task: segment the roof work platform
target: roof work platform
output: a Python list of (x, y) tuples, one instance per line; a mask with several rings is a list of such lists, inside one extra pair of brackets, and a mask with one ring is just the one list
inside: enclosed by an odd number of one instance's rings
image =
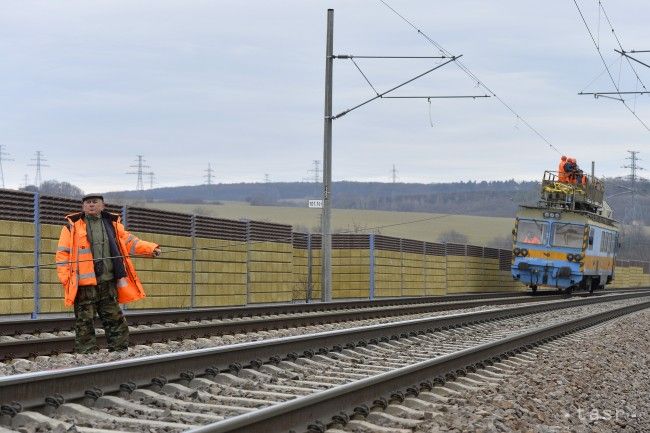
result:
[(557, 172), (546, 170), (544, 174), (541, 187), (540, 200), (539, 205), (542, 207), (557, 208), (580, 211), (585, 211), (601, 215), (606, 211), (608, 207), (604, 202), (604, 194), (605, 186), (602, 180), (590, 175), (582, 175), (584, 179), (580, 179), (567, 181), (564, 179), (561, 180)]

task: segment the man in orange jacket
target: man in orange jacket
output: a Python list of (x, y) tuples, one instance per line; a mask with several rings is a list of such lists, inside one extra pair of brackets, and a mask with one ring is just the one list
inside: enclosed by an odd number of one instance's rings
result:
[(75, 352), (80, 353), (89, 353), (97, 351), (94, 323), (95, 313), (100, 317), (105, 333), (108, 347), (110, 351), (128, 350), (128, 326), (119, 305), (144, 298), (145, 294), (130, 257), (132, 255), (157, 256), (162, 252), (157, 244), (140, 240), (127, 232), (121, 223), (119, 215), (104, 211), (103, 197), (99, 194), (88, 194), (82, 198), (82, 212), (66, 215), (68, 224), (62, 228), (56, 254), (57, 272), (65, 292), (64, 301), (66, 306), (74, 305), (75, 321)]
[(567, 176), (565, 168), (565, 165), (567, 161), (567, 157), (563, 155), (562, 154), (558, 168), (558, 181), (563, 183), (567, 182)]

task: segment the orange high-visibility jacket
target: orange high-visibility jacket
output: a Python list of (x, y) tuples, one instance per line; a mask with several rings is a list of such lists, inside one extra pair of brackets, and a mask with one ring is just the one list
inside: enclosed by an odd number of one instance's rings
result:
[[(60, 281), (64, 287), (65, 293), (64, 301), (66, 306), (73, 306), (78, 286), (97, 285), (97, 281), (94, 268), (91, 246), (87, 236), (86, 224), (83, 218), (83, 211), (65, 216), (69, 224), (62, 228), (56, 254), (57, 272)], [(103, 212), (104, 217), (108, 216), (115, 230), (117, 246), (122, 256), (127, 276), (116, 281), (119, 303), (127, 303), (144, 298), (145, 294), (141, 283), (130, 258), (133, 254), (140, 255), (153, 256), (153, 251), (159, 246), (154, 243), (143, 241), (126, 231), (117, 214)]]
[(567, 157), (563, 155), (561, 158), (558, 168), (558, 181), (561, 182), (566, 183), (567, 181), (567, 175), (564, 167), (567, 160)]

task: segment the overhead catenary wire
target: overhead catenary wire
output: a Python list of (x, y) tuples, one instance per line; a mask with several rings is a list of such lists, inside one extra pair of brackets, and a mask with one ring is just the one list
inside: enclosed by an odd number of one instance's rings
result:
[[(179, 252), (204, 251), (221, 251), (225, 248), (240, 246), (244, 243), (252, 245), (270, 242), (293, 241), (293, 233), (291, 236), (281, 237), (270, 240), (256, 241), (234, 241), (218, 247), (189, 247), (169, 249), (165, 249), (162, 253), (167, 254)], [(452, 216), (451, 214), (443, 214), (402, 222), (382, 225), (365, 228), (363, 231), (368, 232), (373, 232), (381, 229), (406, 225), (446, 218)], [(70, 263), (69, 261), (63, 262), (55, 262), (39, 264), (0, 267), (0, 271), (24, 269), (33, 269), (36, 265), (41, 269), (55, 268), (60, 265), (65, 265)], [(133, 258), (148, 258), (151, 256), (134, 254), (128, 256), (120, 255), (105, 257), (103, 259), (124, 258), (128, 257)], [(345, 230), (337, 233), (340, 234), (365, 234), (355, 230)], [(83, 260), (77, 260), (73, 263), (79, 263), (93, 261), (93, 259), (87, 259)]]
[[(603, 68), (600, 73), (593, 78), (578, 94), (595, 94), (593, 93), (584, 93), (584, 91), (588, 88), (595, 82), (604, 74), (607, 72), (607, 68)], [(608, 65), (610, 67), (614, 65), (614, 64), (620, 59), (616, 58)]]
[[(598, 43), (595, 38), (590, 28), (578, 3), (577, 0), (573, 0), (582, 21), (588, 33), (601, 60), (607, 71), (609, 77), (616, 91), (620, 93), (620, 89), (617, 84), (605, 60), (601, 50)], [(609, 97), (609, 99), (615, 99), (619, 100), (625, 107), (643, 126), (646, 130), (650, 132), (650, 128), (636, 113), (626, 102), (623, 98), (618, 99)], [(617, 40), (619, 39), (615, 36)]]
[[(455, 63), (467, 76), (479, 86), (483, 88), (493, 97), (498, 101), (531, 131), (549, 146), (549, 148), (562, 155), (562, 152), (555, 146), (543, 135), (518, 113), (504, 100), (493, 91), (466, 66), (460, 60), (456, 60)], [(384, 0), (379, 0), (380, 2), (416, 31), (420, 35), (440, 51), (440, 53), (446, 56), (452, 56), (452, 54), (444, 48), (437, 42), (429, 36)]]
[[(617, 35), (612, 23), (608, 15), (603, 6), (602, 1), (599, 0), (598, 5), (599, 3), (599, 12), (601, 9), (605, 17), (611, 30), (611, 32), (615, 39), (621, 51), (623, 52), (625, 51), (621, 42)], [(630, 58), (625, 57), (629, 65), (637, 79), (641, 84), (644, 89), (646, 89), (645, 85), (630, 61)]]

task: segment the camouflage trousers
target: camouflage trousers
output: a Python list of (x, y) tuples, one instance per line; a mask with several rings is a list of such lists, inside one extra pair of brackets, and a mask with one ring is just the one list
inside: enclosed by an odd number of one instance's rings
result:
[(114, 281), (107, 281), (95, 286), (79, 286), (74, 304), (75, 322), (75, 353), (90, 353), (98, 350), (95, 333), (94, 322), (95, 315), (99, 316), (105, 333), (108, 349), (112, 351), (127, 350), (129, 333), (127, 324), (122, 311), (117, 300), (117, 290)]

